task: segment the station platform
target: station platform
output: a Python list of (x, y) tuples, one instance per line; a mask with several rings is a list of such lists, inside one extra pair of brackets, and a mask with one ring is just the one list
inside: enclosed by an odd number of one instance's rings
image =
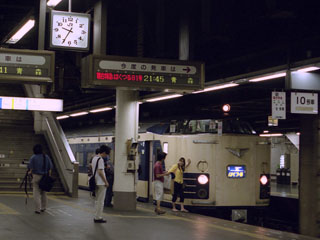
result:
[(200, 215), (192, 213), (173, 212), (167, 208), (162, 208), (167, 211), (165, 215), (156, 215), (154, 212), (154, 206), (150, 203), (143, 203), (137, 202), (137, 211), (119, 211), (109, 208), (104, 208), (104, 218), (107, 219), (107, 223), (93, 223), (94, 201), (89, 195), (88, 191), (79, 190), (79, 198), (72, 198), (61, 195), (48, 195), (49, 202), (47, 210), (39, 215), (34, 213), (34, 205), (32, 195), (28, 200), (28, 204), (25, 204), (25, 195), (21, 194), (4, 194), (0, 195), (0, 240), (17, 239), (30, 240), (37, 239), (70, 240), (80, 240), (88, 239), (92, 240), (131, 239), (160, 239), (193, 239), (237, 240), (262, 239), (269, 240), (284, 239), (297, 240), (318, 239), (315, 238), (248, 225)]

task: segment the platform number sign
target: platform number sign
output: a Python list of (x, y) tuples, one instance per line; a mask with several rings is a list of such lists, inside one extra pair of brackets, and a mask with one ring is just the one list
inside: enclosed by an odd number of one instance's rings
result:
[(318, 94), (316, 93), (306, 93), (292, 92), (291, 95), (291, 113), (306, 114), (318, 114)]

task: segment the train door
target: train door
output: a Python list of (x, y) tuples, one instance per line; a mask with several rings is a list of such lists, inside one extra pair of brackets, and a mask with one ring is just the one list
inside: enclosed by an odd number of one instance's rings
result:
[(139, 201), (148, 202), (149, 200), (149, 187), (150, 171), (149, 173), (150, 165), (150, 146), (151, 142), (147, 141), (142, 141), (144, 142), (139, 142), (138, 149), (138, 151), (140, 158), (139, 166), (138, 171), (138, 176), (137, 193), (138, 199)]
[(139, 145), (138, 149), (140, 157), (140, 160), (138, 173), (138, 177), (137, 192), (138, 200), (146, 202), (150, 199), (152, 199), (153, 193), (153, 184), (152, 186), (153, 178), (153, 169), (157, 154), (162, 149), (161, 146), (160, 141), (146, 141), (144, 142), (140, 142)]

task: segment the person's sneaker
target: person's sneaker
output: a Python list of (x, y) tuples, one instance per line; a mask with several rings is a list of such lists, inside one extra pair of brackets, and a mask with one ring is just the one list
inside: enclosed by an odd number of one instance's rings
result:
[(47, 209), (42, 209), (39, 211), (43, 212)]
[(105, 223), (108, 222), (104, 219), (94, 219), (94, 223)]
[(40, 211), (35, 211), (36, 214), (40, 214)]

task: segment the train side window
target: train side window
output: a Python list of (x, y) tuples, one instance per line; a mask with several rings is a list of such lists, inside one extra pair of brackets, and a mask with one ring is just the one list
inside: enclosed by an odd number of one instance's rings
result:
[(87, 155), (87, 160), (86, 164), (89, 165), (91, 162), (92, 158), (96, 155), (95, 152), (88, 152)]
[(79, 162), (79, 166), (83, 166), (84, 163), (83, 152), (76, 152), (76, 160)]
[(163, 145), (163, 153), (164, 151), (167, 155), (168, 153), (168, 142), (164, 142)]

